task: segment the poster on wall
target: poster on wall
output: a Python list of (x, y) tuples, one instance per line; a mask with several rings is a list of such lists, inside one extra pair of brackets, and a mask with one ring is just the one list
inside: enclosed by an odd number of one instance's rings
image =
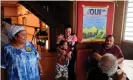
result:
[(107, 19), (108, 10), (109, 6), (104, 7), (94, 6), (86, 6), (82, 5), (83, 9), (83, 22), (82, 27), (83, 25), (82, 32), (82, 41), (88, 41), (86, 42), (90, 41), (88, 42), (93, 41), (104, 41), (105, 37), (106, 37), (106, 33)]

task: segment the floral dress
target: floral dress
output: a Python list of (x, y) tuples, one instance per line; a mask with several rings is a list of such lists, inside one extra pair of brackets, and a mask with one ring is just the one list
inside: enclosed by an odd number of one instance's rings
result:
[(1, 68), (2, 68), (6, 69), (7, 73), (7, 76), (8, 80), (40, 80), (39, 72), (38, 61), (40, 58), (39, 54), (32, 43), (30, 42), (26, 42), (26, 44), (24, 48), (22, 49), (18, 49), (9, 44), (8, 44), (5, 46), (3, 51), (1, 55), (2, 55), (1, 64)]
[(73, 52), (74, 48), (75, 42), (77, 42), (77, 38), (76, 35), (70, 35), (69, 37), (65, 38), (64, 35), (60, 34), (61, 35), (57, 36), (57, 40), (56, 44), (58, 45), (62, 39), (63, 40), (64, 40), (68, 42), (69, 49), (70, 48)]
[[(76, 35), (70, 35), (69, 37), (65, 38), (64, 35), (60, 34), (61, 35), (57, 36), (57, 42), (56, 43), (58, 48), (58, 44), (59, 44), (61, 40), (63, 40), (67, 41), (68, 45), (68, 47), (70, 50), (69, 55), (70, 53), (72, 57), (70, 61), (69, 59), (68, 67), (67, 69), (67, 66), (65, 70), (63, 66), (63, 70), (61, 66), (62, 65), (57, 64), (59, 65), (56, 65), (56, 69), (58, 73), (57, 74), (56, 76), (57, 80), (58, 80), (58, 78), (62, 75), (58, 75), (61, 74), (58, 72), (62, 72), (64, 69), (64, 75), (62, 76), (67, 78), (66, 80), (68, 79), (69, 76), (70, 78), (70, 75), (73, 76), (75, 68), (76, 52), (75, 54), (74, 49), (74, 48), (76, 41), (77, 43), (77, 39)], [(71, 72), (72, 74), (73, 75), (70, 74)]]
[(64, 50), (66, 49), (61, 49), (66, 51), (66, 53), (64, 56), (62, 52), (58, 51), (57, 52), (57, 59), (56, 70), (56, 74), (55, 78), (56, 80), (60, 80), (61, 77), (65, 78), (67, 80), (68, 78), (68, 72), (69, 58), (66, 56), (68, 55), (70, 51), (68, 47), (68, 49)]

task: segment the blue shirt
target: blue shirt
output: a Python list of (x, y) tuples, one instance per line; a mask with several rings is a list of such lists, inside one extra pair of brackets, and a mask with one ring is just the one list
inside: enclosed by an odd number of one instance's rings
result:
[(3, 48), (5, 49), (1, 51), (3, 51), (1, 55), (1, 67), (5, 69), (6, 69), (7, 73), (7, 78), (10, 78), (7, 80), (40, 80), (39, 69), (38, 65), (38, 61), (40, 58), (40, 57), (37, 51), (34, 46), (31, 42), (26, 42), (26, 44), (24, 48), (22, 49), (18, 49), (9, 44), (8, 44)]

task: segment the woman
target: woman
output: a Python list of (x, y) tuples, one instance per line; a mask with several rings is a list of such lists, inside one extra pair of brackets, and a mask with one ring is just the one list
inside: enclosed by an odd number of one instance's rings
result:
[[(23, 26), (19, 26), (13, 25), (11, 30), (8, 35), (10, 42), (10, 43), (5, 46), (3, 51), (2, 54), (1, 61), (2, 59), (1, 63), (2, 61), (1, 67), (6, 70), (7, 76), (8, 79), (6, 80), (40, 80), (40, 78), (39, 74), (41, 73), (42, 73), (42, 69), (39, 61), (40, 57), (34, 46), (31, 42), (26, 41), (26, 32)], [(40, 70), (40, 73), (39, 72)]]
[[(64, 40), (68, 42), (68, 46), (71, 50), (71, 55), (72, 57), (69, 64), (68, 69), (68, 80), (75, 80), (74, 66), (76, 58), (76, 55), (74, 51), (76, 50), (74, 50), (75, 42), (77, 42), (77, 38), (76, 35), (72, 35), (71, 32), (71, 28), (69, 25), (65, 30), (65, 34), (63, 34), (65, 35), (61, 34), (58, 36), (57, 37), (57, 46), (59, 44), (61, 40)], [(63, 50), (62, 50), (58, 47), (57, 49), (61, 51), (63, 51), (61, 52), (65, 54), (66, 52)]]

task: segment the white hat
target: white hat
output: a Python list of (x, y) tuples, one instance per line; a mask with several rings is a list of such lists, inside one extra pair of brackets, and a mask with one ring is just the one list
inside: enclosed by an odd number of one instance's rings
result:
[(17, 33), (22, 30), (25, 30), (24, 26), (13, 25), (12, 24), (11, 29), (8, 34), (9, 39), (12, 39), (16, 33)]

